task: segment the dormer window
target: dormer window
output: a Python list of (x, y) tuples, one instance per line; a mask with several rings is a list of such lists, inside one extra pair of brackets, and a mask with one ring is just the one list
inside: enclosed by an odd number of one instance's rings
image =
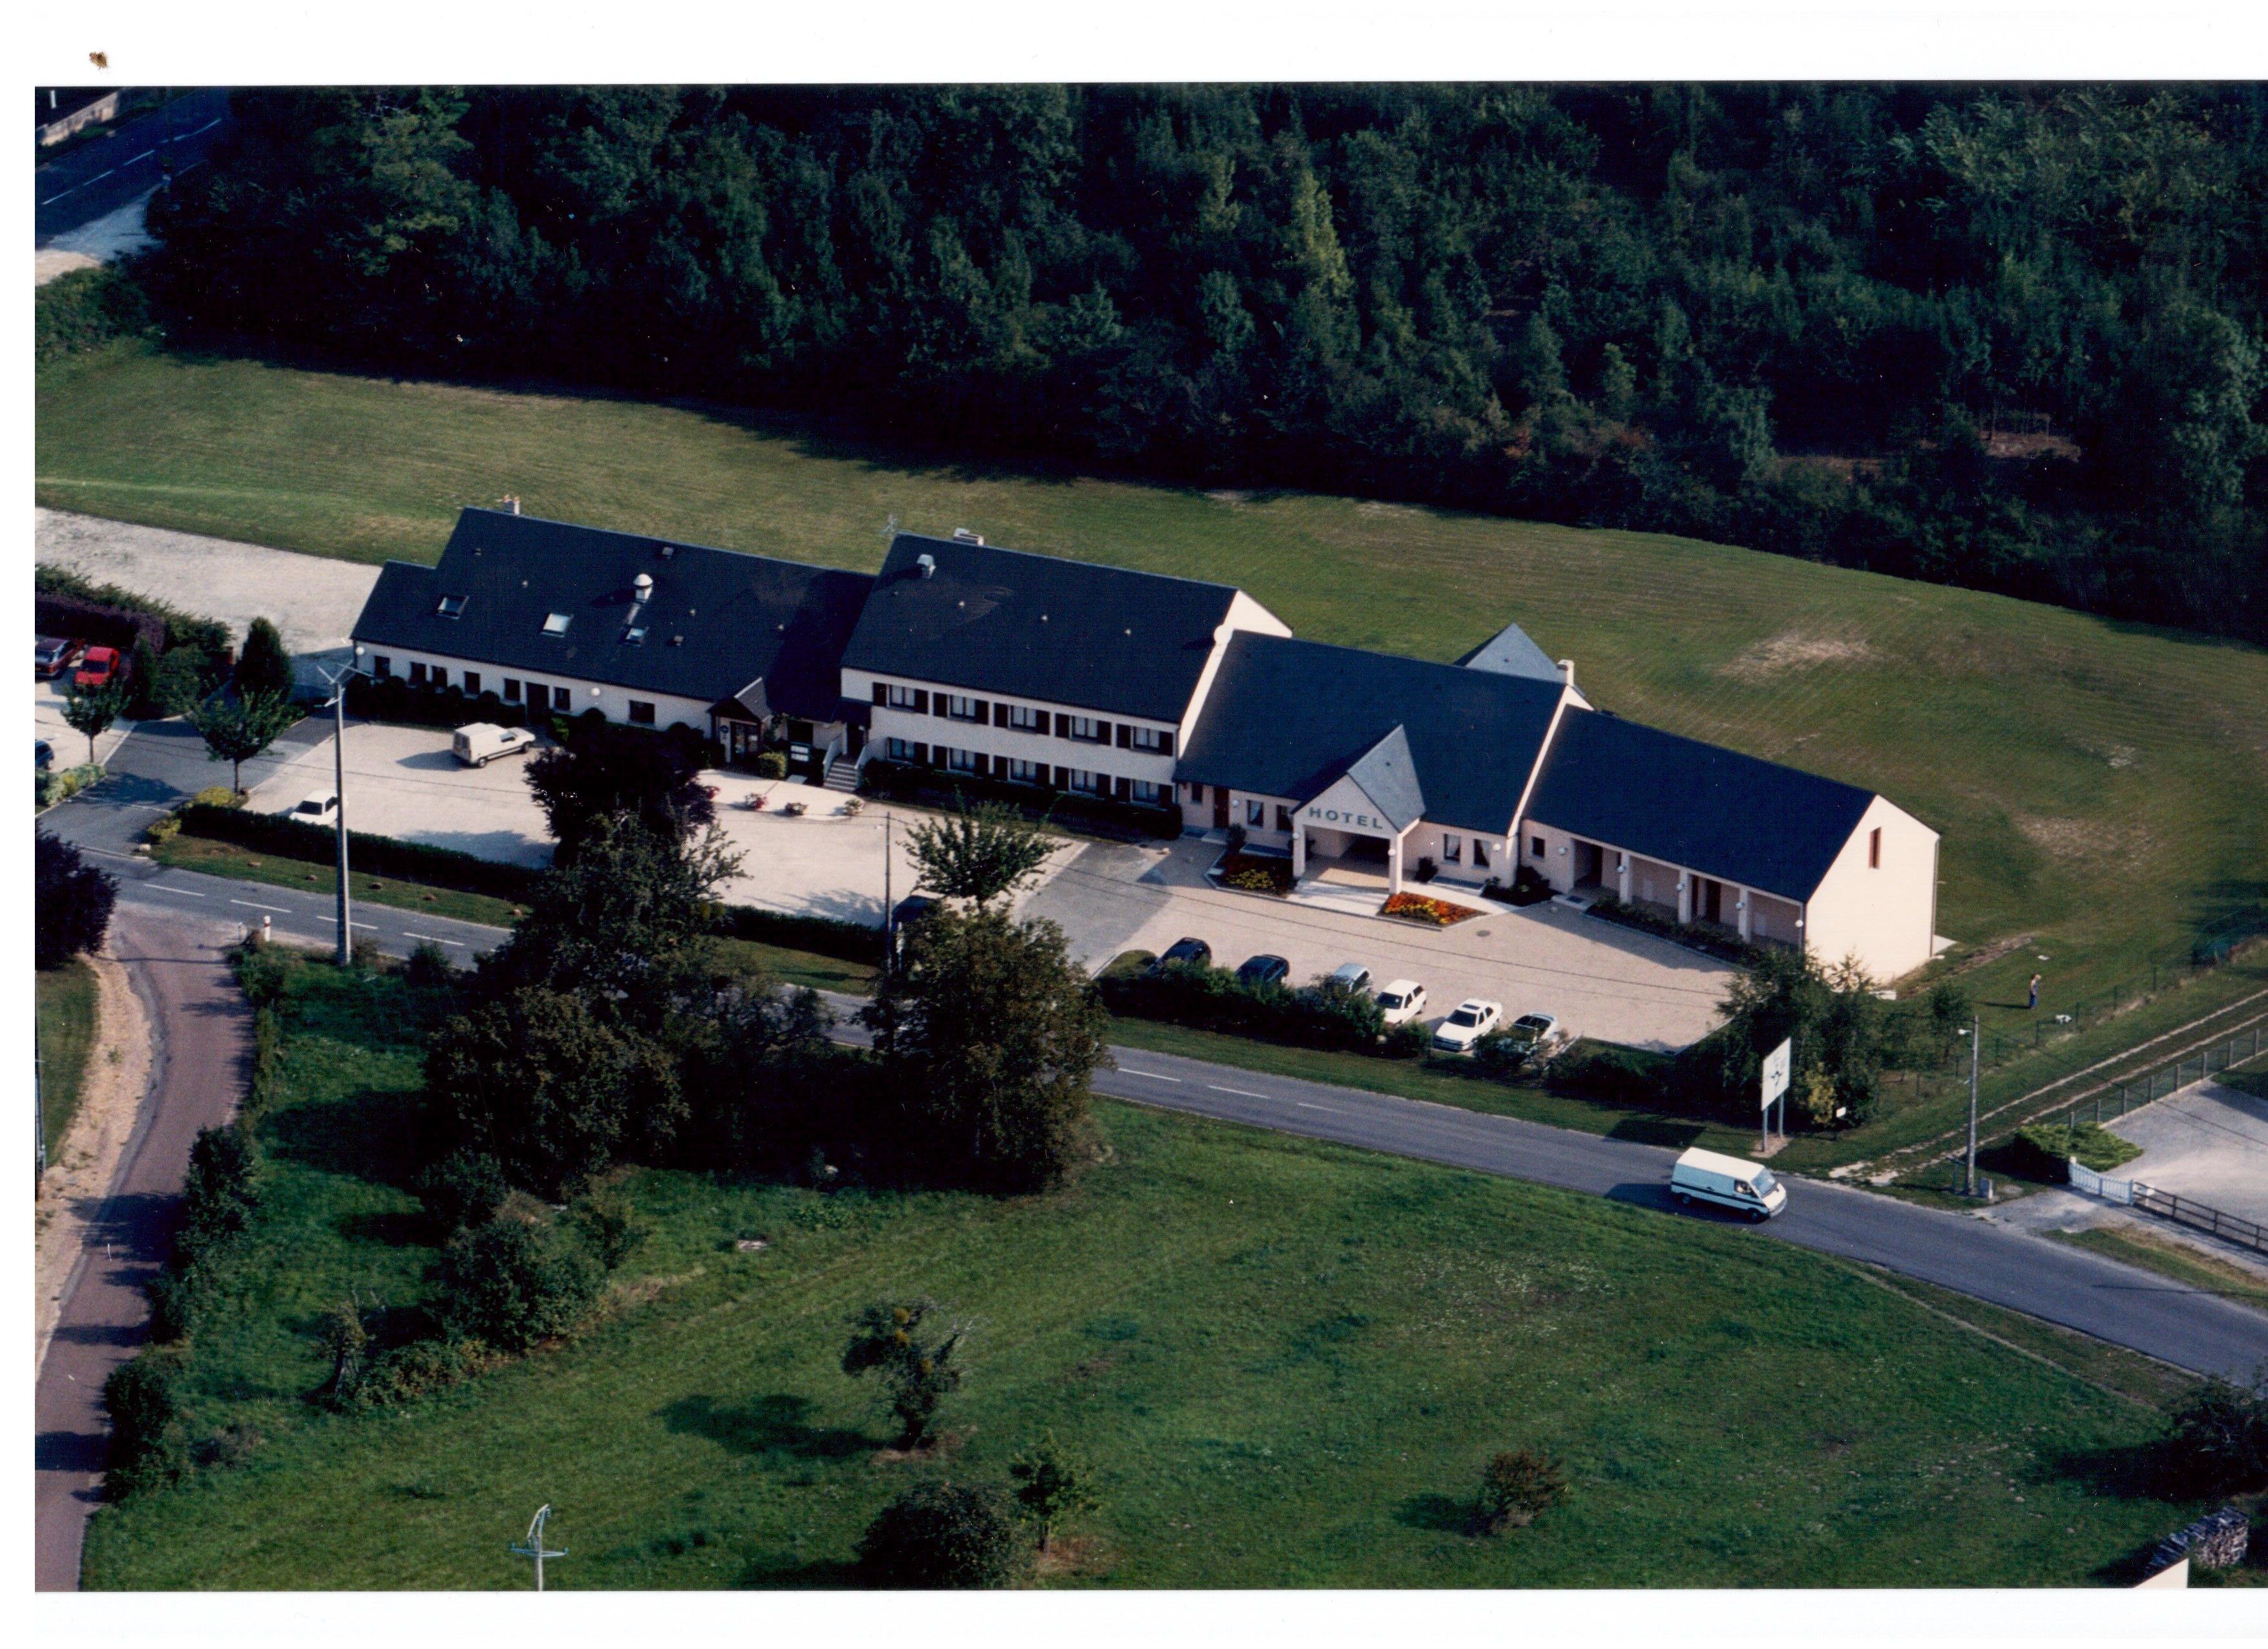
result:
[(461, 595), (445, 595), (438, 600), (438, 615), (453, 618), (460, 617), (466, 607), (467, 598)]
[(563, 637), (570, 626), (571, 615), (555, 612), (549, 615), (542, 626), (542, 633), (548, 637)]
[(646, 627), (642, 626), (631, 626), (624, 631), (623, 640), (626, 644), (643, 644), (647, 634)]

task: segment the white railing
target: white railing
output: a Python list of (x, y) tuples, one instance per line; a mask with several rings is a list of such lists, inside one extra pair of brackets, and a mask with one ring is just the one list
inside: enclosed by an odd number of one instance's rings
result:
[(2132, 1207), (2235, 1243), (2268, 1254), (2268, 1227), (2139, 1182), (2110, 1180), (2073, 1159), (2067, 1161), (2071, 1189), (2114, 1204)]

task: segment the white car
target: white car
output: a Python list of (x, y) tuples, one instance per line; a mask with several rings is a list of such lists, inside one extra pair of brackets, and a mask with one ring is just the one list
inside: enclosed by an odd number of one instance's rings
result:
[(1469, 1055), (1477, 1042), (1500, 1022), (1504, 1014), (1501, 1004), (1476, 997), (1463, 1002), (1437, 1026), (1431, 1045), (1435, 1051), (1456, 1055)]
[(1397, 1026), (1422, 1017), (1426, 1005), (1426, 994), (1424, 985), (1406, 978), (1388, 982), (1376, 992), (1376, 999), (1382, 1012), (1383, 1022), (1388, 1027)]
[(1561, 1026), (1556, 1016), (1546, 1012), (1532, 1012), (1517, 1017), (1508, 1028), (1508, 1034), (1525, 1054), (1540, 1058), (1552, 1053), (1565, 1038)]
[(498, 756), (522, 753), (535, 747), (535, 733), (526, 728), (509, 728), (492, 724), (475, 723), (454, 729), (452, 746), (456, 758), (463, 764), (483, 768)]
[(338, 802), (337, 795), (331, 791), (320, 791), (306, 796), (291, 811), (291, 816), (296, 820), (313, 823), (324, 823), (335, 821)]

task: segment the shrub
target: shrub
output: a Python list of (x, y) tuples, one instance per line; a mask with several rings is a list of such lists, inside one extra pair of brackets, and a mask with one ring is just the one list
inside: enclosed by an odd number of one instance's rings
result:
[(966, 1335), (959, 1327), (924, 1329), (941, 1310), (933, 1300), (918, 1298), (880, 1302), (865, 1307), (852, 1319), (854, 1333), (841, 1358), (843, 1372), (855, 1379), (876, 1372), (883, 1381), (892, 1410), (901, 1423), (900, 1448), (914, 1448), (924, 1440), (943, 1398), (960, 1387), (963, 1373), (953, 1361)]
[(896, 1589), (1001, 1588), (1017, 1583), (1029, 1568), (1030, 1550), (1005, 1494), (995, 1485), (931, 1483), (908, 1489), (878, 1514), (861, 1540), (860, 1560), (875, 1584)]
[(1098, 1503), (1093, 1490), (1093, 1474), (1085, 1462), (1059, 1446), (1049, 1432), (1037, 1447), (1019, 1456), (1010, 1466), (1010, 1477), (1017, 1485), (1013, 1494), (1020, 1513), (1035, 1527), (1041, 1551), (1049, 1550), (1057, 1524), (1080, 1512), (1094, 1509)]
[(42, 811), (92, 786), (106, 776), (106, 769), (99, 764), (82, 764), (66, 769), (35, 774), (34, 809)]
[(460, 1150), (425, 1169), (414, 1186), (435, 1226), (445, 1238), (463, 1228), (483, 1226), (494, 1218), (512, 1192), (501, 1164), (491, 1155)]
[(788, 770), (788, 758), (783, 751), (764, 751), (756, 757), (755, 770), (760, 777), (770, 779), (784, 779)]
[(2212, 1378), (2188, 1390), (2169, 1411), (2163, 1463), (2176, 1493), (2198, 1496), (2268, 1490), (2268, 1363), (2262, 1364), (2247, 1385)]
[(630, 1201), (613, 1188), (604, 1188), (590, 1192), (573, 1211), (573, 1218), (586, 1243), (603, 1268), (610, 1272), (619, 1269), (646, 1235), (645, 1226), (636, 1218)]
[(265, 617), (255, 617), (249, 625), (244, 646), (234, 670), (234, 684), (239, 694), (248, 696), (256, 694), (289, 695), (293, 689), (293, 664), (274, 624)]
[(256, 1146), (247, 1130), (232, 1125), (201, 1129), (193, 1143), (185, 1183), (180, 1223), (176, 1237), (176, 1255), (189, 1265), (247, 1229), (258, 1202)]
[(153, 329), (148, 300), (139, 283), (122, 269), (111, 264), (70, 271), (35, 289), (35, 359), (43, 363), (95, 349), (122, 339), (146, 335)]
[(1294, 990), (1280, 983), (1248, 985), (1227, 970), (1199, 964), (1176, 963), (1157, 973), (1106, 975), (1097, 983), (1111, 1012), (1234, 1034), (1257, 1035), (1302, 1046), (1329, 1048), (1403, 1057), (1413, 1052), (1408, 1037), (1397, 1040), (1387, 1033), (1381, 1010), (1370, 994), (1322, 983)]
[(160, 1486), (177, 1478), (186, 1460), (186, 1440), (176, 1389), (176, 1362), (163, 1351), (145, 1352), (114, 1370), (104, 1384), (103, 1400), (112, 1423), (105, 1489), (114, 1498)]
[(1288, 894), (1294, 882), (1290, 858), (1263, 855), (1252, 855), (1232, 850), (1216, 866), (1222, 885), (1241, 890), (1272, 894), (1279, 896)]
[(36, 966), (44, 968), (58, 968), (73, 956), (99, 949), (105, 942), (117, 890), (116, 881), (107, 872), (85, 863), (78, 849), (41, 830), (35, 838), (34, 934)]
[(1528, 1525), (1539, 1514), (1566, 1498), (1567, 1485), (1562, 1462), (1529, 1449), (1496, 1454), (1484, 1469), (1479, 1510), (1483, 1525), (1492, 1532)]
[(556, 1227), (532, 1226), (517, 1218), (496, 1218), (479, 1226), (459, 1231), (445, 1248), (441, 1263), (439, 1312), (446, 1325), (459, 1338), (475, 1338), (505, 1351), (523, 1351), (544, 1339), (570, 1332), (594, 1303), (602, 1280), (598, 1264), (563, 1239)]
[(429, 940), (420, 940), (403, 964), (404, 981), (414, 989), (431, 990), (446, 988), (454, 982), (455, 971), (446, 953), (438, 943)]
[(490, 1357), (488, 1348), (477, 1340), (460, 1338), (423, 1338), (395, 1347), (372, 1358), (352, 1395), (357, 1405), (380, 1407), (409, 1402), (478, 1372)]
[(1552, 1090), (1618, 1107), (1635, 1108), (1658, 1104), (1662, 1097), (1663, 1064), (1661, 1058), (1624, 1049), (1590, 1048), (1560, 1058), (1549, 1068), (1546, 1082)]

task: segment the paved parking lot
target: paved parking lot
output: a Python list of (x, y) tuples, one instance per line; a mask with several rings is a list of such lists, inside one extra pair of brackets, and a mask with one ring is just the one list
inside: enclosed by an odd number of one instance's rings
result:
[[(69, 693), (70, 679), (67, 675), (51, 681), (34, 678), (34, 737), (48, 740), (54, 747), (54, 766), (58, 769), (86, 763), (89, 747), (86, 737), (71, 727), (62, 714)], [(105, 764), (133, 726), (131, 723), (116, 724), (96, 740), (94, 746), (95, 762)]]
[(1431, 1018), (1445, 1013), (1467, 996), (1502, 1001), (1508, 1013), (1553, 1012), (1573, 1033), (1659, 1051), (1684, 1047), (1710, 1030), (1734, 973), (1728, 966), (1678, 946), (1549, 903), (1520, 909), (1489, 904), (1484, 916), (1443, 931), (1371, 916), (1344, 914), (1215, 887), (1203, 877), (1222, 849), (1187, 837), (1167, 847), (1090, 845), (1023, 907), (1064, 925), (1074, 953), (1097, 969), (1124, 949), (1162, 950), (1185, 934), (1211, 945), (1216, 962), (1232, 968), (1254, 953), (1281, 954), (1299, 983), (1351, 961), (1367, 966), (1380, 984), (1396, 975), (1415, 978), (1427, 988)]
[(2143, 1154), (2116, 1171), (2117, 1174), (2268, 1226), (2268, 1099), (2234, 1085), (2268, 1086), (2259, 1073), (2195, 1085), (2105, 1124), (2106, 1128), (2143, 1148)]

